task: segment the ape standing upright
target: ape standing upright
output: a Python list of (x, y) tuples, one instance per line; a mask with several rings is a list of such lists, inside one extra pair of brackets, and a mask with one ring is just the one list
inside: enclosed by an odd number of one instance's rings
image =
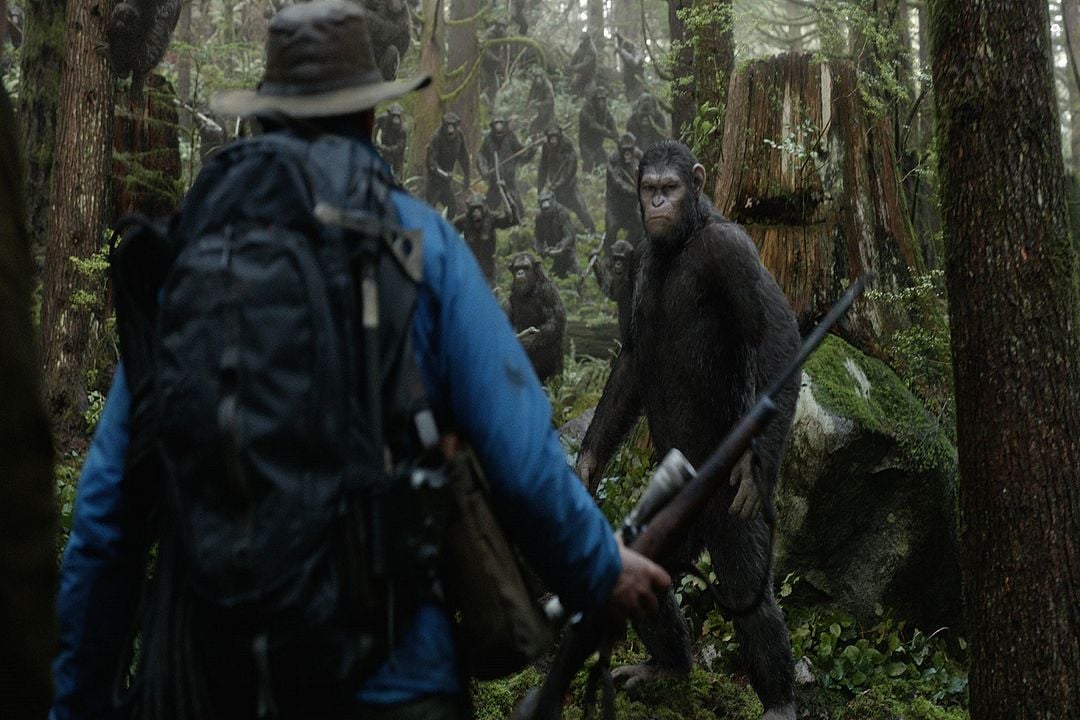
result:
[(503, 306), (541, 382), (563, 370), (563, 345), (565, 337), (566, 317), (565, 309), (557, 288), (545, 274), (541, 265), (530, 253), (522, 252), (513, 256), (510, 268), (513, 278), (510, 296)]
[[(800, 339), (793, 311), (744, 230), (720, 215), (702, 194), (706, 173), (685, 145), (668, 141), (652, 147), (641, 160), (638, 177), (639, 200), (647, 241), (641, 244), (630, 332), (618, 356), (582, 446), (578, 464), (579, 475), (594, 492), (601, 473), (629, 427), (644, 409), (658, 456), (678, 447), (695, 466), (703, 462), (798, 348)], [(793, 664), (788, 630), (773, 597), (769, 563), (770, 531), (760, 511), (762, 501), (773, 493), (797, 398), (795, 380), (776, 395), (777, 417), (732, 472), (730, 483), (691, 530), (676, 559), (692, 561), (703, 548), (709, 550), (722, 599), (729, 608), (751, 608), (732, 618), (750, 681), (765, 708), (765, 720), (795, 720)], [(688, 674), (691, 664), (688, 630), (670, 591), (656, 614), (637, 628), (653, 658), (648, 663), (617, 669), (622, 680), (635, 681), (665, 673)]]

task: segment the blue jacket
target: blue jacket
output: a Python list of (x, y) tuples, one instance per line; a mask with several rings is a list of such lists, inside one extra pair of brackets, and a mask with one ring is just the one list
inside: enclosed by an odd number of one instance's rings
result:
[[(391, 195), (403, 226), (424, 231), (424, 275), (412, 328), (415, 356), (437, 416), (448, 419), (470, 442), (489, 477), (494, 507), (505, 529), (549, 587), (574, 611), (593, 607), (606, 599), (622, 566), (610, 527), (569, 467), (551, 424), (549, 403), (503, 312), (497, 304), (470, 250), (446, 221), (431, 208), (401, 191)], [(72, 531), (62, 564), (58, 605), (61, 641), (54, 667), (56, 694), (53, 719), (111, 717), (111, 694), (117, 658), (133, 615), (148, 541), (141, 529), (146, 519), (120, 488), (128, 437), (130, 397), (122, 366), (117, 372), (79, 481)], [(462, 692), (449, 619), (440, 606), (422, 606), (412, 627), (398, 643), (387, 663), (358, 690), (365, 703), (390, 704), (432, 694)]]

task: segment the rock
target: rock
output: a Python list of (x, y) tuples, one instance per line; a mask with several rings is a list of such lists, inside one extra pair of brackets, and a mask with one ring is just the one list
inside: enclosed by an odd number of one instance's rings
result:
[(572, 448), (575, 452), (579, 448), (595, 412), (595, 407), (591, 407), (578, 416), (559, 427), (557, 431), (560, 438), (566, 447)]
[(779, 518), (775, 574), (780, 579), (793, 572), (802, 580), (796, 587), (798, 601), (829, 601), (847, 609), (863, 622), (872, 624), (881, 608), (893, 609), (895, 615), (931, 632), (942, 626), (963, 628), (959, 567), (957, 551), (957, 455), (946, 430), (888, 367), (831, 335), (806, 365), (791, 438), (782, 469), (778, 499)]

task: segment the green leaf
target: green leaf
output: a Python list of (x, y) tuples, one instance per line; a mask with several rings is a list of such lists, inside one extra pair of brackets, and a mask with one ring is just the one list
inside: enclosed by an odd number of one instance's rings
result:
[(829, 632), (835, 637), (839, 637), (841, 632), (841, 628), (838, 623), (834, 623), (830, 625)]
[(886, 665), (884, 669), (887, 676), (894, 678), (903, 675), (907, 670), (907, 664), (900, 662), (894, 662)]

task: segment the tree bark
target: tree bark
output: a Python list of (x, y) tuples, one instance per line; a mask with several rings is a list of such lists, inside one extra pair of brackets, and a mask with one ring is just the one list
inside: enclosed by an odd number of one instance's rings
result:
[(61, 66), (64, 55), (64, 40), (67, 0), (27, 0), (23, 6), (26, 12), (26, 23), (21, 50), (21, 80), (17, 112), (21, 125), (26, 167), (27, 226), (33, 254), (39, 267), (42, 262), (49, 230), (49, 205), (56, 138), (57, 109), (59, 101)]
[(1080, 353), (1076, 256), (1070, 247), (1060, 135), (1049, 49), (1048, 12), (1045, 0), (931, 0), (931, 49), (939, 137), (943, 216), (946, 232), (946, 266), (956, 390), (965, 601), (971, 632), (970, 709), (972, 720), (1073, 718), (1080, 703), (1080, 482)]
[[(447, 90), (453, 92), (463, 83), (468, 83), (459, 93), (449, 107), (462, 118), (461, 127), (471, 152), (478, 148), (481, 131), (479, 114), (480, 80), (483, 70), (480, 66), (470, 75), (475, 63), (481, 62), (476, 21), (448, 26), (447, 38), (449, 71), (460, 73), (450, 81), (454, 87)], [(476, 16), (482, 5), (476, 0), (451, 0), (450, 15), (452, 20), (460, 20)], [(491, 48), (503, 58), (506, 54), (506, 45)]]
[(441, 123), (442, 110), (440, 98), (444, 83), (442, 67), (444, 52), (443, 0), (423, 0), (423, 22), (419, 47), (419, 72), (431, 75), (432, 81), (427, 87), (414, 94), (415, 102), (412, 115), (412, 126), (409, 131), (410, 140), (407, 149), (407, 175), (422, 177), (428, 141)]
[[(726, 108), (730, 76), (734, 66), (734, 42), (732, 0), (696, 0), (697, 19), (690, 29), (693, 47), (694, 108), (699, 109), (707, 105), (717, 108), (716, 116), (717, 128), (722, 128)], [(703, 138), (698, 150), (707, 167), (717, 167), (722, 153), (722, 134), (717, 132)]]
[(692, 0), (668, 0), (668, 14), (669, 32), (673, 53), (673, 59), (671, 68), (672, 138), (683, 139), (689, 132), (695, 112), (693, 81), (693, 52), (689, 34), (684, 22), (679, 15), (679, 10), (688, 9), (692, 6)]
[(62, 447), (79, 433), (87, 394), (85, 372), (92, 363), (102, 328), (99, 304), (76, 302), (80, 290), (100, 298), (103, 288), (91, 285), (85, 275), (79, 273), (72, 258), (86, 259), (101, 247), (109, 209), (108, 192), (114, 105), (113, 80), (105, 58), (94, 48), (105, 39), (105, 28), (112, 6), (112, 0), (71, 0), (67, 14), (66, 49), (60, 89), (60, 103), (57, 121), (57, 148), (52, 201), (52, 222), (46, 254), (41, 323), (47, 403)]
[(129, 213), (140, 212), (152, 218), (166, 216), (172, 213), (180, 199), (182, 170), (178, 135), (180, 115), (174, 101), (177, 95), (164, 76), (155, 73), (148, 76), (145, 88), (145, 115), (137, 118), (132, 112), (130, 103), (124, 95), (118, 98), (113, 137), (112, 189), (113, 201), (112, 222)]
[(1061, 0), (1063, 20), (1066, 30), (1066, 47), (1067, 61), (1070, 72), (1066, 81), (1070, 112), (1070, 151), (1071, 171), (1074, 176), (1080, 177), (1080, 86), (1077, 79), (1080, 75), (1080, 67), (1076, 66), (1080, 58), (1080, 2), (1076, 0)]
[[(922, 265), (906, 213), (887, 119), (868, 114), (861, 100), (856, 67), (850, 61), (817, 62), (811, 54), (779, 56), (751, 63), (736, 74), (731, 83), (723, 142), (723, 157), (714, 187), (717, 208), (726, 216), (745, 226), (793, 307), (804, 333), (826, 313), (847, 282), (866, 270), (876, 272), (875, 289), (895, 291), (910, 285), (912, 272)], [(841, 323), (841, 336), (863, 351), (883, 358), (882, 339), (911, 319), (884, 299), (861, 299)]]

